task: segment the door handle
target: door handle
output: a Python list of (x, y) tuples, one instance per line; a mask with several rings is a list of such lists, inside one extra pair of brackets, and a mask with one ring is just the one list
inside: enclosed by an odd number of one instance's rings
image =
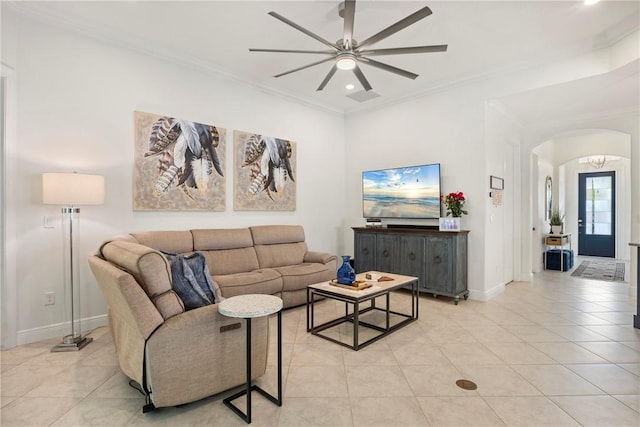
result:
[(582, 218), (578, 218), (578, 227), (584, 227), (584, 226)]

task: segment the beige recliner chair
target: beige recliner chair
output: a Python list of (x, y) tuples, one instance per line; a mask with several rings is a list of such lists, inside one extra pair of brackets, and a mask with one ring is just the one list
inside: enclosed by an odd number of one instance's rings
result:
[[(219, 315), (216, 303), (185, 312), (183, 303), (171, 288), (171, 272), (167, 259), (158, 250), (130, 241), (115, 240), (104, 244), (98, 253), (90, 257), (89, 264), (106, 299), (110, 325), (120, 366), (125, 374), (140, 385), (146, 396), (146, 404), (142, 411), (147, 412), (157, 407), (173, 406), (195, 401), (245, 383), (246, 330), (244, 321)], [(252, 371), (254, 380), (266, 372), (268, 348), (268, 318), (257, 318), (252, 323)]]

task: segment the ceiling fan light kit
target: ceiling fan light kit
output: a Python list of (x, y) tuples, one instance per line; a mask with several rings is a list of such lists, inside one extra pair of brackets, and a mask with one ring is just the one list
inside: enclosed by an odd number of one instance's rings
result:
[(380, 56), (423, 53), (443, 52), (447, 50), (448, 45), (438, 45), (375, 49), (363, 49), (382, 40), (432, 14), (431, 10), (426, 6), (359, 43), (353, 40), (353, 28), (355, 16), (355, 0), (346, 0), (339, 7), (339, 15), (344, 18), (344, 24), (343, 37), (335, 43), (331, 42), (275, 12), (268, 12), (271, 16), (292, 27), (332, 49), (319, 51), (303, 50), (259, 49), (250, 48), (249, 52), (296, 53), (329, 55), (329, 57), (298, 68), (275, 75), (276, 78), (312, 67), (332, 60), (334, 64), (316, 91), (322, 91), (338, 69), (353, 72), (366, 92), (373, 88), (362, 72), (358, 64), (365, 64), (406, 78), (415, 79), (419, 75), (372, 59), (371, 56)]
[(337, 56), (336, 65), (340, 70), (351, 70), (355, 68), (356, 64), (356, 60), (355, 55), (349, 53), (344, 53)]

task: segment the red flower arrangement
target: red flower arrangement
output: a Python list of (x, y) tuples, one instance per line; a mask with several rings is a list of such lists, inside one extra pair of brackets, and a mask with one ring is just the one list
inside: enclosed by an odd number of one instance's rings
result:
[(458, 217), (462, 217), (462, 215), (468, 214), (468, 211), (464, 210), (463, 207), (466, 201), (463, 192), (452, 192), (445, 196), (441, 196), (441, 202), (445, 203), (446, 209), (446, 216)]

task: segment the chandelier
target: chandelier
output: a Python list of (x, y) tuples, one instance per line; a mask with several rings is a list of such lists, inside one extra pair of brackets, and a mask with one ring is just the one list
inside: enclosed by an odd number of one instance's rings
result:
[(588, 156), (587, 160), (588, 164), (597, 169), (601, 168), (605, 165), (606, 161), (606, 156), (604, 155), (596, 155), (592, 156)]

